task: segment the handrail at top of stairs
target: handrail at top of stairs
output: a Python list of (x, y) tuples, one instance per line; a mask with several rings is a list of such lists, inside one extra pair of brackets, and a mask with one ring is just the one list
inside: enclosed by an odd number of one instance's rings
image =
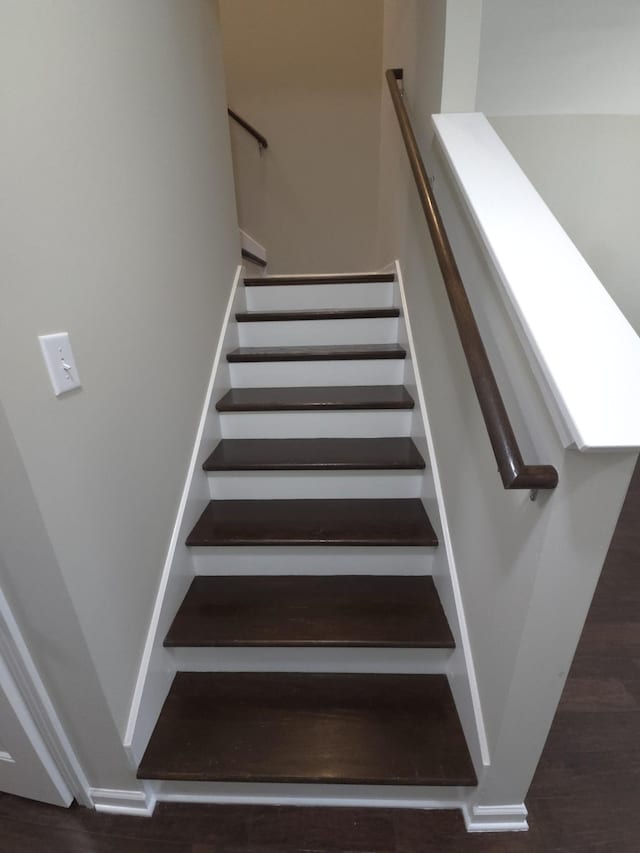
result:
[(268, 140), (248, 122), (230, 108), (227, 110), (229, 117), (235, 121), (257, 140), (260, 150), (267, 149), (268, 147)]
[(403, 68), (386, 70), (386, 78), (425, 216), (473, 383), (502, 480), (505, 489), (531, 489), (533, 495), (540, 489), (554, 489), (558, 483), (558, 472), (552, 465), (531, 465), (525, 464), (485, 349), (429, 180), (398, 82), (403, 79)]

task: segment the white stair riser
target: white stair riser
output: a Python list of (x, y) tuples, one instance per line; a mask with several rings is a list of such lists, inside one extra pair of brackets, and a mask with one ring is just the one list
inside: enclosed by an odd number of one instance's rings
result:
[(311, 411), (278, 412), (222, 413), (220, 419), (223, 438), (288, 438), (299, 437), (303, 438), (326, 437), (381, 437), (408, 436), (411, 425), (411, 410), (365, 410), (363, 411), (339, 411), (323, 412)]
[(296, 387), (346, 385), (391, 385), (402, 384), (404, 373), (404, 361), (396, 359), (376, 360), (272, 362), (244, 363), (231, 363), (230, 367), (232, 387), (240, 388), (253, 387)]
[(247, 323), (237, 323), (240, 345), (257, 347), (266, 346), (278, 347), (284, 346), (343, 345), (396, 343), (397, 339), (397, 318), (371, 318), (367, 319), (257, 322)]
[(420, 498), (422, 486), (422, 472), (406, 471), (354, 471), (344, 472), (283, 471), (279, 472), (209, 472), (210, 495), (212, 499), (260, 499), (351, 498)]
[(427, 547), (375, 546), (228, 546), (208, 547), (200, 546), (190, 548), (195, 574), (200, 575), (222, 576), (235, 575), (374, 575), (423, 576), (431, 574), (435, 549)]
[(247, 647), (229, 648), (218, 647), (206, 648), (196, 648), (181, 647), (167, 649), (178, 671), (249, 672), (263, 671), (284, 672), (410, 673), (434, 674), (446, 672), (452, 650), (448, 649), (328, 648), (251, 648)]
[(282, 310), (331, 309), (391, 307), (393, 303), (394, 283), (357, 283), (353, 284), (262, 286), (246, 287), (247, 310), (253, 311)]
[(475, 788), (459, 786), (453, 787), (436, 786), (364, 785), (301, 783), (293, 784), (271, 783), (236, 783), (159, 781), (154, 786), (158, 802), (192, 802), (212, 804), (258, 804), (263, 806), (330, 807), (390, 808), (429, 810), (461, 809), (475, 792)]

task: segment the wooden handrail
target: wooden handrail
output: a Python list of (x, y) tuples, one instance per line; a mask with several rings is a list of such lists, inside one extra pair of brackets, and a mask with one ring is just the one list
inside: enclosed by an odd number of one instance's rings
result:
[(528, 465), (524, 462), (477, 325), (426, 171), (398, 82), (403, 76), (403, 69), (388, 69), (385, 74), (416, 184), (466, 359), (501, 477), (505, 489), (553, 489), (558, 485), (557, 469), (550, 465)]
[(241, 126), (251, 135), (256, 139), (261, 149), (268, 149), (268, 144), (267, 139), (250, 124), (241, 117), (230, 108), (228, 108), (228, 115)]

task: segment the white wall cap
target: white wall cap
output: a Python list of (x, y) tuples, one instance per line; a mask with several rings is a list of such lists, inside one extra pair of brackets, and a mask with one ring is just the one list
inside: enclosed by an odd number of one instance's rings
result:
[(504, 288), (504, 296), (519, 321), (561, 415), (572, 445), (583, 452), (640, 448), (640, 339), (483, 114), (482, 113), (439, 114), (432, 117), (438, 139), (465, 202)]

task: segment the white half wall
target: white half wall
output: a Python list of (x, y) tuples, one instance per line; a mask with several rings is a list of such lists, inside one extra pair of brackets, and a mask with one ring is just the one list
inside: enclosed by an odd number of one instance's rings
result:
[[(555, 464), (561, 481), (557, 489), (532, 502), (526, 492), (508, 492), (503, 489), (459, 339), (395, 116), (384, 108), (382, 170), (392, 176), (387, 203), (381, 205), (380, 234), (391, 234), (400, 261), (443, 493), (488, 740), (489, 760), (469, 809), (471, 828), (525, 828), (523, 803), (553, 717), (637, 456), (634, 452), (589, 455), (565, 450), (533, 371), (499, 293), (497, 276), (442, 159), (438, 157), (425, 130), (425, 119), (440, 108), (440, 93), (415, 73), (404, 84), (416, 131), (473, 308), (526, 462)], [(385, 55), (394, 35), (385, 31)]]

